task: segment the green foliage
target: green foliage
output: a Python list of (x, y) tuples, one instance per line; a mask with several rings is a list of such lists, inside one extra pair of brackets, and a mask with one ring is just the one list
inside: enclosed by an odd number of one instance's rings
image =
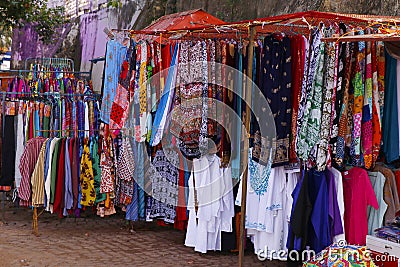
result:
[(0, 35), (4, 36), (8, 39), (11, 32), (9, 29), (16, 27), (22, 27), (27, 23), (31, 23), (38, 34), (40, 39), (44, 42), (47, 43), (51, 42), (53, 36), (56, 28), (67, 22), (64, 17), (64, 8), (60, 7), (51, 9), (47, 8), (47, 0), (0, 0)]
[(118, 8), (122, 7), (122, 1), (120, 0), (111, 0), (107, 1), (107, 6), (109, 7)]

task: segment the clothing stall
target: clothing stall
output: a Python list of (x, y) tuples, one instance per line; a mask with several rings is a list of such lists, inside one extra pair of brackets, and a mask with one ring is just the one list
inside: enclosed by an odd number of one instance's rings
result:
[[(146, 144), (150, 164), (161, 177), (150, 177), (153, 188), (163, 188), (175, 197), (171, 200), (172, 208), (166, 214), (171, 215), (178, 211), (176, 185), (183, 179), (190, 189), (185, 199), (189, 213), (185, 244), (200, 252), (224, 249), (224, 233), (246, 228), (237, 238), (241, 258), (243, 254), (245, 235), (250, 238), (256, 254), (267, 253), (267, 257), (292, 261), (287, 256), (279, 257), (267, 252), (280, 251), (302, 251), (309, 247), (318, 253), (334, 242), (345, 240), (350, 244), (365, 245), (367, 236), (383, 225), (391, 223), (399, 210), (397, 189), (392, 174), (383, 175), (390, 169), (387, 164), (400, 157), (392, 150), (399, 146), (391, 142), (394, 129), (387, 124), (393, 107), (386, 105), (386, 94), (391, 92), (388, 85), (396, 81), (396, 70), (391, 75), (387, 70), (393, 64), (383, 42), (399, 40), (394, 18), (311, 12), (303, 12), (262, 19), (187, 29), (140, 31), (132, 31), (131, 45), (135, 60), (130, 66), (134, 84), (127, 88), (130, 115), (117, 117), (117, 121), (128, 119), (137, 142)], [(242, 212), (229, 213), (230, 226), (221, 231), (225, 215), (204, 216), (201, 207), (203, 184), (214, 183), (204, 171), (206, 165), (212, 173), (214, 154), (221, 161), (220, 173), (230, 173), (230, 179), (242, 182), (233, 194)], [(268, 101), (270, 110), (257, 114), (258, 110), (249, 111), (258, 97), (250, 83), (240, 84), (240, 89), (232, 96), (222, 88), (190, 83), (190, 81), (201, 81), (213, 65), (200, 64), (205, 61), (221, 63), (246, 73)], [(185, 105), (191, 98), (216, 99), (231, 107), (243, 121), (247, 131), (239, 134), (249, 136), (250, 142), (244, 142), (243, 138), (229, 140), (221, 125), (204, 117), (213, 112), (207, 101), (199, 101), (189, 107)], [(269, 148), (263, 141), (259, 117), (268, 118), (268, 111), (273, 114), (276, 131)], [(161, 93), (152, 86), (142, 86), (147, 83), (149, 67), (152, 76), (165, 69), (165, 59), (170, 70), (161, 79), (165, 82), (160, 103), (154, 102)], [(160, 143), (163, 134), (183, 156), (166, 156)], [(185, 158), (192, 161), (189, 178), (165, 165), (184, 165)], [(163, 218), (164, 223), (172, 223), (170, 216), (151, 211), (154, 203), (149, 203), (143, 214), (149, 209), (150, 220)], [(208, 138), (218, 144), (213, 156), (204, 156), (207, 145), (201, 142)], [(200, 230), (214, 219), (218, 218), (209, 232)], [(218, 70), (212, 69), (211, 76), (218, 80)], [(140, 159), (135, 157), (135, 166), (140, 166)], [(160, 179), (170, 185), (156, 184)], [(193, 228), (202, 233), (193, 236)], [(210, 177), (225, 177), (213, 173)], [(222, 205), (215, 210), (225, 210)], [(274, 151), (272, 158), (267, 151)], [(115, 102), (121, 101), (117, 94)], [(241, 222), (235, 225), (239, 216)], [(170, 113), (170, 121), (165, 121)], [(354, 205), (355, 199), (361, 200)]]
[[(127, 221), (148, 221), (186, 231), (185, 245), (201, 253), (209, 251), (239, 251), (239, 266), (242, 266), (245, 247), (250, 248), (260, 257), (287, 261), (290, 266), (303, 260), (290, 258), (291, 252), (301, 253), (309, 249), (319, 253), (333, 244), (366, 245), (371, 237), (394, 237), (389, 234), (397, 228), (400, 205), (399, 196), (400, 120), (397, 112), (400, 107), (398, 69), (400, 65), (395, 41), (400, 41), (399, 18), (375, 16), (326, 13), (310, 11), (246, 21), (225, 23), (200, 10), (195, 10), (166, 16), (141, 31), (112, 30), (106, 49), (103, 90), (100, 103), (86, 85), (77, 90), (35, 90), (35, 97), (58, 94), (61, 100), (52, 106), (50, 124), (35, 119), (41, 109), (20, 116), (33, 119), (22, 125), (26, 144), (22, 152), (19, 169), (23, 170), (19, 194), (22, 205), (37, 207), (62, 216), (78, 216), (81, 209), (94, 207), (101, 218), (123, 210)], [(21, 95), (18, 83), (5, 94)], [(33, 88), (45, 88), (49, 82), (34, 83)]]
[[(49, 210), (49, 203), (44, 206), (44, 181), (50, 186), (50, 175), (54, 180), (52, 184), (53, 198), (51, 204), (53, 204), (55, 195), (58, 202), (55, 211), (60, 214), (68, 215), (66, 209), (77, 205), (78, 189), (70, 186), (74, 180), (70, 178), (79, 174), (80, 158), (79, 154), (85, 138), (91, 137), (91, 142), (95, 142), (98, 138), (98, 107), (99, 95), (94, 93), (91, 88), (90, 73), (73, 71), (74, 65), (72, 59), (56, 58), (30, 58), (25, 61), (25, 69), (17, 70), (7, 70), (8, 76), (2, 76), (2, 85), (7, 85), (4, 91), (0, 91), (2, 99), (1, 105), (2, 111), (1, 124), (1, 170), (0, 189), (4, 192), (13, 190), (13, 197), (20, 206), (33, 207), (34, 211), (33, 220), (34, 231), (37, 235), (37, 207), (45, 207)], [(69, 182), (65, 181), (65, 187), (60, 187), (62, 183), (56, 188), (55, 177), (70, 179)], [(69, 199), (65, 193), (65, 200), (70, 206), (58, 205), (64, 196), (64, 190), (69, 188)], [(64, 144), (55, 150), (45, 149), (45, 143), (50, 149), (50, 143), (55, 144), (59, 142)], [(66, 151), (71, 152), (70, 158), (64, 159)], [(65, 172), (61, 170), (65, 165), (71, 172)], [(57, 160), (51, 160), (52, 154), (57, 154)], [(46, 194), (46, 200), (50, 201), (50, 194)], [(53, 172), (49, 171), (53, 163)], [(40, 161), (36, 159), (40, 153)]]

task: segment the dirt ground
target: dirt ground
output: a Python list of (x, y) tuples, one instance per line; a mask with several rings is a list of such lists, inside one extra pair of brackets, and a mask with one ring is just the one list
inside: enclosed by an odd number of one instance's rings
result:
[[(133, 234), (123, 217), (123, 213), (106, 218), (100, 218), (91, 214), (81, 218), (66, 218), (60, 219), (54, 214), (43, 213), (39, 218), (39, 237), (32, 234), (32, 220), (33, 210), (7, 205), (0, 213), (4, 215), (4, 221), (0, 220), (0, 266), (111, 266), (227, 266), (232, 267), (238, 265), (238, 255), (234, 253), (222, 252), (210, 252), (206, 254), (196, 253), (190, 248), (184, 246), (185, 233), (184, 232), (147, 223), (137, 225)], [(256, 256), (249, 251), (244, 258), (244, 266), (285, 266), (283, 262), (260, 262)]]

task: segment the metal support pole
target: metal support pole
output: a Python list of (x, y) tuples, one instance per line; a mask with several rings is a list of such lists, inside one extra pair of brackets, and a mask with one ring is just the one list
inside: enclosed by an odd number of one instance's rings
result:
[[(243, 266), (244, 255), (245, 237), (245, 228), (246, 206), (247, 190), (248, 168), (248, 157), (249, 143), (248, 141), (249, 137), (248, 133), (250, 129), (250, 116), (251, 110), (249, 104), (251, 102), (252, 82), (246, 82), (246, 86), (244, 88), (243, 97), (244, 95), (247, 104), (246, 107), (245, 122), (246, 130), (244, 142), (244, 158), (243, 156), (244, 173), (242, 179), (242, 196), (241, 203), (240, 226), (240, 232), (239, 255), (239, 267)], [(252, 81), (253, 61), (254, 40), (255, 36), (255, 27), (249, 26), (249, 37), (248, 56), (248, 60), (247, 75), (249, 80)]]

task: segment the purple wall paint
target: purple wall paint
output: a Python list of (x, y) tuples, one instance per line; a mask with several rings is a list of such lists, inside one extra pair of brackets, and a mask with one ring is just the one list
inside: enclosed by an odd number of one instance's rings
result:
[[(94, 58), (101, 57), (105, 55), (107, 36), (104, 32), (104, 28), (113, 29), (131, 29), (149, 0), (123, 0), (123, 7), (118, 9), (110, 8), (104, 8), (90, 13), (84, 14), (59, 31), (53, 43), (46, 45), (39, 41), (37, 35), (29, 25), (19, 30), (15, 30), (13, 39), (12, 50), (12, 60), (14, 68), (23, 67), (25, 58), (34, 57), (68, 57), (73, 59), (75, 63), (75, 70), (86, 71), (92, 71), (92, 76), (93, 86), (96, 91), (100, 91), (103, 71), (103, 63), (98, 63), (93, 66), (90, 60)], [(98, 0), (97, 4), (106, 1)]]
[(69, 24), (64, 25), (61, 29), (57, 30), (56, 36), (53, 40), (49, 45), (44, 44), (39, 40), (38, 35), (31, 24), (26, 24), (22, 29), (18, 29), (14, 30), (13, 34), (12, 51), (12, 64), (14, 68), (20, 68), (24, 66), (24, 60), (28, 58), (37, 57), (53, 57), (60, 48), (62, 44), (63, 40), (71, 29), (71, 25)]

